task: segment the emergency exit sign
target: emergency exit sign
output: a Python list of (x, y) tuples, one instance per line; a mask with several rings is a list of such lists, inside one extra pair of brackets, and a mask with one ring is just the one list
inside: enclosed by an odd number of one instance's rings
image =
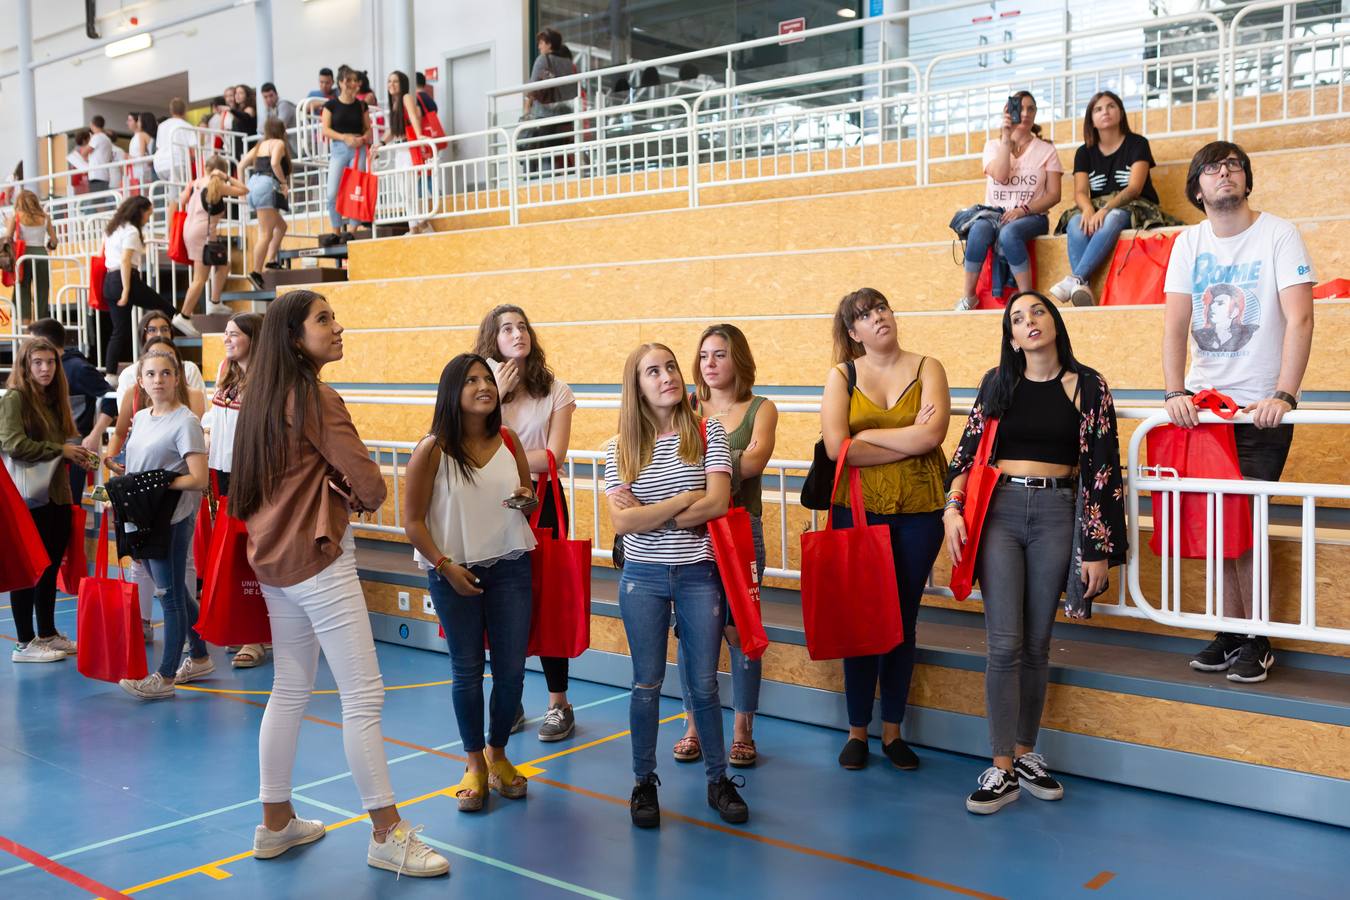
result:
[[(778, 31), (779, 35), (790, 35), (804, 31), (806, 28), (806, 21), (804, 17), (799, 17), (787, 20), (780, 21), (778, 25)], [(797, 37), (779, 41), (778, 44), (783, 45), (805, 41), (804, 37)]]

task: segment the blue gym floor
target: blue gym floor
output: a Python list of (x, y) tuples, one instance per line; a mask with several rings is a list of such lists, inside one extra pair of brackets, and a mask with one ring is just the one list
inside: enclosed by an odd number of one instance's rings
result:
[[(543, 745), (530, 728), (510, 740), (510, 758), (536, 767), (527, 801), (512, 802), (493, 795), (484, 814), (460, 814), (444, 792), (462, 773), (445, 655), (381, 644), (377, 647), (388, 690), (383, 723), (394, 786), (407, 820), (425, 825), (424, 837), (452, 860), (449, 879), (403, 879), (365, 866), (367, 829), (342, 751), (339, 701), (325, 667), (302, 732), (295, 774), (297, 812), (330, 825), (326, 839), (266, 863), (247, 856), (257, 820), (257, 734), (272, 667), (232, 671), (224, 650), (213, 650), (217, 674), (181, 690), (174, 701), (140, 704), (112, 685), (81, 678), (73, 661), (40, 665), (0, 664), (0, 897), (327, 897), (511, 896), (662, 897), (856, 896), (1061, 898), (1344, 897), (1350, 870), (1350, 833), (1333, 827), (1077, 778), (1066, 779), (1066, 800), (1048, 804), (1027, 796), (990, 818), (968, 815), (962, 802), (987, 761), (920, 748), (920, 771), (903, 773), (886, 765), (875, 742), (871, 767), (847, 773), (835, 764), (843, 732), (769, 718), (756, 721), (761, 764), (747, 773), (748, 827), (725, 826), (706, 805), (701, 764), (678, 765), (668, 755), (682, 728), (678, 703), (664, 701), (660, 764), (663, 822), (659, 832), (633, 829), (626, 807), (631, 784), (626, 691), (573, 681), (578, 730), (571, 741)], [(541, 714), (548, 700), (542, 675), (529, 673), (524, 697), (527, 712)], [(59, 602), (58, 627), (74, 634), (74, 600)], [(12, 641), (7, 598), (0, 594), (0, 630)]]

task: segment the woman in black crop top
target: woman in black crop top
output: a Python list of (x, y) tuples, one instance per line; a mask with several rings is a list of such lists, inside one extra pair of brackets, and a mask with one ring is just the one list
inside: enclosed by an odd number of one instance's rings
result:
[(321, 115), (323, 137), (330, 141), (330, 162), (327, 187), (327, 199), (331, 223), (338, 238), (346, 238), (346, 223), (337, 211), (337, 199), (342, 173), (362, 147), (371, 143), (371, 122), (367, 104), (356, 97), (361, 85), (361, 74), (353, 70), (345, 70), (340, 84), (339, 96), (329, 100), (323, 106)]
[[(1034, 751), (1047, 690), (1049, 642), (1060, 595), (1066, 593), (1065, 612), (1072, 617), (1089, 617), (1092, 599), (1107, 588), (1109, 567), (1125, 562), (1126, 540), (1118, 441), (1113, 400), (1103, 377), (1075, 360), (1064, 323), (1054, 303), (1037, 292), (1021, 292), (1008, 303), (1003, 317), (1001, 363), (985, 375), (948, 473), (948, 496), (944, 517), (948, 550), (954, 561), (977, 549), (975, 571), (982, 592), (987, 633), (986, 702), (994, 764), (980, 778), (979, 787), (966, 801), (970, 812), (988, 814), (1016, 799), (1022, 787), (1039, 799), (1059, 800), (1064, 790)], [(990, 457), (1002, 472), (985, 513), (978, 548), (969, 546), (963, 515), (966, 481), (986, 428), (996, 420), (998, 428)]]

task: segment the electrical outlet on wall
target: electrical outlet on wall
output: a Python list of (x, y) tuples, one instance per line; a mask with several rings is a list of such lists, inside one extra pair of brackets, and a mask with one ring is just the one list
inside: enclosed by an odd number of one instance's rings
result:
[(398, 598), (398, 607), (400, 611), (410, 611), (410, 593), (405, 591), (400, 591), (397, 596)]
[(436, 613), (432, 600), (429, 594), (424, 594), (422, 600), (422, 611), (428, 615), (435, 615)]

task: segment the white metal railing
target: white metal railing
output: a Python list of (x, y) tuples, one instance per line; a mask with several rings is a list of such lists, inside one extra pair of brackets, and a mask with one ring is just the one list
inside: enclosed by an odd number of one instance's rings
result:
[[(1317, 500), (1350, 500), (1350, 484), (1331, 484), (1190, 478), (1177, 478), (1175, 470), (1143, 465), (1141, 450), (1149, 430), (1168, 423), (1167, 414), (1154, 412), (1140, 424), (1130, 439), (1127, 467), (1127, 514), (1130, 549), (1127, 574), (1130, 597), (1135, 607), (1156, 622), (1175, 627), (1212, 631), (1237, 631), (1291, 639), (1350, 644), (1350, 628), (1318, 625), (1316, 599)], [(1298, 622), (1279, 621), (1272, 616), (1270, 590), (1270, 499), (1275, 496), (1298, 498), (1301, 519), (1295, 529), (1300, 549)], [(1233, 495), (1253, 498), (1251, 555), (1250, 617), (1225, 615), (1225, 569), (1234, 566), (1223, 559), (1224, 535), (1224, 497)], [(1180, 515), (1182, 494), (1202, 495), (1205, 499), (1207, 543), (1203, 564), (1204, 612), (1183, 609)], [(1153, 525), (1163, 551), (1159, 558), (1159, 597), (1155, 605), (1140, 586), (1139, 509), (1143, 491), (1152, 491)], [(1284, 422), (1299, 425), (1350, 425), (1350, 410), (1306, 410), (1286, 414)], [(1205, 411), (1200, 422), (1221, 424), (1227, 421)], [(1250, 416), (1240, 414), (1233, 422), (1250, 422)]]

